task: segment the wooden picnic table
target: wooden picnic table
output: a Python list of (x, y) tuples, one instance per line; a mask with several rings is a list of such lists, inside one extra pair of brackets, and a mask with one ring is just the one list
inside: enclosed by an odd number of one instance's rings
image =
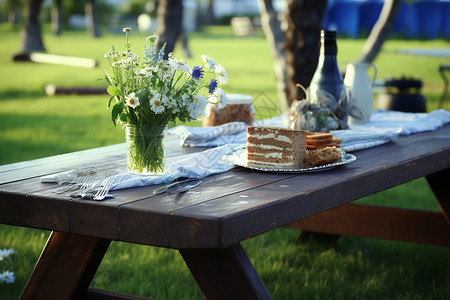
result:
[[(155, 185), (113, 191), (114, 198), (99, 202), (70, 197), (70, 193), (54, 194), (55, 184), (40, 183), (41, 176), (69, 170), (81, 166), (94, 166), (99, 170), (113, 170), (126, 167), (125, 145), (121, 144), (0, 166), (0, 223), (53, 231), (22, 294), (20, 299), (107, 299), (143, 299), (88, 287), (111, 241), (119, 241), (178, 249), (206, 299), (271, 299), (270, 295), (240, 244), (244, 240), (284, 226), (315, 232), (369, 237), (450, 246), (449, 216), (450, 212), (450, 124), (435, 131), (411, 135), (380, 146), (355, 152), (356, 161), (327, 171), (301, 174), (260, 172), (239, 167), (222, 174), (208, 177), (192, 193), (152, 195)], [(443, 213), (349, 204), (355, 200), (424, 176), (428, 180)], [(177, 137), (168, 138), (168, 157), (201, 149), (179, 147)]]

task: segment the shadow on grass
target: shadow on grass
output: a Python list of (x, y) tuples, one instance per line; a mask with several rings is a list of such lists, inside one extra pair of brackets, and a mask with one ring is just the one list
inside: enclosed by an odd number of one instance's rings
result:
[(43, 90), (15, 89), (9, 89), (1, 91), (0, 92), (0, 101), (10, 101), (19, 100), (22, 98), (36, 98), (46, 96), (46, 94), (44, 90), (44, 88), (41, 89)]

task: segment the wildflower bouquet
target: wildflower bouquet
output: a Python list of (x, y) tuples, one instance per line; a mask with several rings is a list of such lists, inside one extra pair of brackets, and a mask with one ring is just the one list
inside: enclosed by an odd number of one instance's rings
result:
[[(158, 51), (156, 47), (158, 36), (148, 36), (144, 45), (142, 59), (131, 50), (128, 41), (128, 33), (132, 30), (128, 28), (123, 28), (126, 35), (126, 50), (120, 54), (114, 47), (105, 56), (111, 65), (112, 73), (105, 72), (109, 86), (107, 90), (111, 97), (108, 102), (108, 108), (112, 107), (111, 116), (114, 126), (118, 123), (124, 124), (127, 139), (128, 153), (127, 157), (129, 171), (140, 173), (162, 173), (164, 168), (164, 143), (162, 138), (169, 122), (173, 122), (177, 119), (183, 122), (194, 120), (202, 116), (208, 103), (218, 104), (221, 109), (226, 105), (226, 95), (220, 86), (227, 83), (227, 74), (225, 69), (212, 58), (202, 54), (203, 66), (197, 65), (191, 68), (185, 61), (177, 60), (171, 52), (168, 59), (164, 59), (164, 46)], [(204, 90), (206, 95), (201, 95)]]

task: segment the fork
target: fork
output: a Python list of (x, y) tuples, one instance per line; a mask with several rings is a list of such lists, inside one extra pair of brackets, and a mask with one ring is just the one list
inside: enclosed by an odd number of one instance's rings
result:
[(98, 201), (102, 200), (106, 198), (108, 193), (112, 186), (116, 181), (116, 178), (114, 177), (110, 177), (107, 181), (92, 197), (93, 200), (97, 200)]
[(78, 194), (83, 198), (88, 196), (89, 194), (89, 190), (94, 187), (95, 183), (93, 178), (91, 177), (93, 176), (88, 176), (85, 180), (81, 185), (79, 190), (77, 194)]
[(107, 179), (106, 183), (92, 196), (92, 199), (95, 200), (100, 201), (108, 197), (112, 197), (112, 195), (108, 195), (108, 193), (114, 184), (121, 181), (120, 180), (125, 176), (123, 175), (119, 175), (117, 176), (113, 176)]
[(88, 177), (88, 175), (77, 175), (72, 181), (68, 181), (59, 183), (60, 186), (52, 191), (53, 193), (60, 194), (69, 191), (73, 190), (80, 187)]

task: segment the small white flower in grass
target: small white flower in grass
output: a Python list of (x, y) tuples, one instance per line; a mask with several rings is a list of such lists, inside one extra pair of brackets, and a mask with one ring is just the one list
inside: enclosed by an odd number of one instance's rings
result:
[(204, 65), (207, 66), (210, 70), (214, 70), (216, 66), (216, 60), (215, 60), (212, 58), (206, 55), (201, 55), (201, 57), (202, 61), (206, 64)]
[(8, 271), (4, 271), (4, 272), (0, 274), (0, 282), (9, 283), (13, 283), (15, 281), (15, 277), (13, 272)]
[(227, 83), (227, 74), (225, 68), (221, 65), (220, 64), (216, 66), (214, 70), (215, 70), (215, 75), (216, 73), (217, 80), (220, 85), (223, 85)]
[(126, 105), (131, 106), (129, 107), (136, 108), (139, 104), (139, 99), (134, 92), (131, 92), (126, 98)]
[(6, 258), (10, 255), (14, 254), (15, 253), (14, 249), (10, 248), (11, 249), (4, 249), (0, 250), (0, 261), (4, 260)]
[(132, 29), (129, 27), (125, 27), (124, 29), (123, 27), (123, 32), (130, 32)]

